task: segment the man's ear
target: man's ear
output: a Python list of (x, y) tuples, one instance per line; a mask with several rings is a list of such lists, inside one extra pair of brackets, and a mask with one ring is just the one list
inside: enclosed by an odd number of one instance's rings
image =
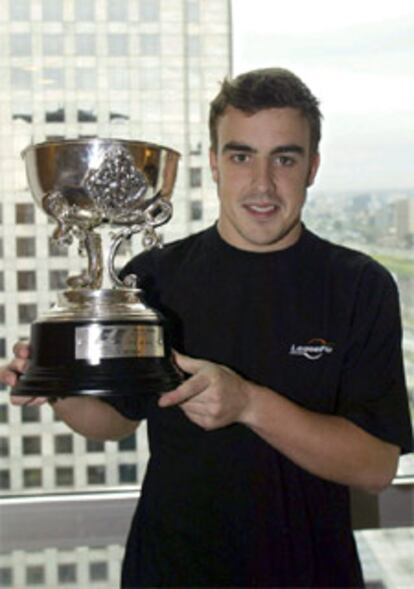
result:
[(311, 157), (311, 162), (306, 185), (308, 187), (312, 185), (313, 184), (317, 174), (320, 164), (320, 155), (321, 154), (317, 153), (312, 156)]
[(210, 166), (212, 177), (214, 182), (217, 183), (218, 179), (218, 171), (217, 152), (212, 148), (210, 148), (209, 154), (209, 158)]

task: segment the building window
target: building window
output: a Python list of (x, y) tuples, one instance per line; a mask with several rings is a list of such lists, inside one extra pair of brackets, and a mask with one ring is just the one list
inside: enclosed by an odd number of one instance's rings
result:
[(65, 79), (64, 70), (57, 68), (45, 68), (43, 71), (42, 82), (46, 90), (52, 90), (63, 89), (65, 85)]
[(1, 469), (0, 472), (0, 489), (5, 490), (6, 490), (10, 489), (10, 471), (5, 469)]
[(90, 580), (95, 582), (108, 580), (108, 563), (104, 561), (100, 562), (99, 561), (95, 562), (91, 562), (89, 565), (89, 576)]
[(30, 21), (30, 10), (31, 0), (9, 0), (9, 12), (11, 21)]
[(68, 277), (68, 270), (50, 270), (49, 273), (49, 288), (52, 290), (56, 290), (65, 289), (67, 285), (66, 286), (66, 281)]
[(12, 587), (13, 585), (13, 573), (11, 568), (9, 567), (0, 567), (0, 587)]
[(17, 257), (36, 257), (36, 242), (35, 238), (31, 237), (17, 237), (16, 240), (16, 251)]
[(40, 487), (42, 486), (42, 469), (38, 468), (23, 469), (23, 483), (25, 488), (29, 488)]
[(141, 52), (141, 56), (155, 56), (159, 55), (160, 51), (160, 40), (158, 35), (154, 34), (142, 34), (140, 38)]
[(18, 320), (19, 324), (30, 324), (36, 319), (37, 315), (37, 304), (18, 304)]
[(43, 565), (31, 565), (26, 567), (26, 585), (43, 585), (45, 582), (45, 571)]
[(15, 204), (15, 220), (16, 224), (34, 224), (35, 220), (35, 208), (33, 204), (29, 203), (25, 204)]
[(86, 56), (91, 56), (96, 54), (96, 39), (94, 35), (90, 34), (77, 34), (75, 38), (75, 50), (77, 55)]
[(160, 5), (159, 0), (140, 0), (139, 11), (139, 17), (142, 22), (153, 22), (159, 20), (160, 12)]
[(125, 34), (109, 34), (107, 39), (108, 49), (108, 56), (128, 56), (128, 36)]
[(128, 21), (128, 0), (107, 0), (107, 17), (108, 21)]
[(65, 563), (58, 565), (58, 580), (59, 584), (72, 584), (77, 582), (77, 568), (75, 563)]
[(16, 57), (27, 57), (31, 56), (32, 52), (32, 39), (30, 34), (26, 33), (12, 33), (10, 36), (10, 50), (11, 56)]
[(12, 67), (11, 70), (11, 85), (13, 89), (20, 90), (30, 90), (32, 86), (32, 72), (18, 67)]
[(5, 316), (6, 318), (5, 310), (5, 306), (4, 304), (0, 304), (0, 325), (5, 324)]
[(4, 338), (0, 338), (0, 356), (1, 358), (5, 358), (6, 356), (6, 339)]
[(191, 23), (195, 23), (199, 22), (200, 19), (199, 0), (187, 0), (187, 22)]
[(0, 455), (1, 457), (5, 457), (9, 456), (9, 439), (5, 437), (0, 437)]
[(4, 290), (4, 272), (2, 271), (0, 271), (0, 291), (3, 292)]
[(93, 440), (88, 440), (90, 439), (86, 440), (86, 448), (87, 452), (102, 452), (105, 450), (105, 446), (104, 442)]
[(72, 467), (57, 467), (55, 470), (55, 482), (56, 486), (74, 486), (74, 472)]
[(58, 22), (62, 21), (63, 17), (63, 11), (62, 0), (42, 0), (42, 14), (43, 20), (48, 21), (54, 21)]
[(64, 35), (59, 34), (50, 33), (52, 34), (43, 34), (43, 54), (46, 56), (62, 56), (64, 52)]
[(188, 55), (191, 57), (199, 57), (201, 53), (201, 41), (199, 36), (197, 35), (189, 35), (187, 44), (188, 50)]
[(91, 110), (88, 110), (78, 109), (77, 114), (77, 121), (80, 122), (84, 123), (97, 122), (97, 116), (95, 112)]
[(122, 464), (118, 466), (119, 476), (119, 482), (124, 484), (133, 483), (137, 482), (137, 466), (134, 464)]
[(95, 0), (75, 0), (75, 21), (95, 21)]
[(77, 68), (75, 72), (75, 81), (77, 89), (81, 91), (86, 90), (96, 90), (96, 70), (92, 68)]
[(199, 167), (193, 167), (191, 168), (190, 169), (190, 187), (192, 188), (196, 188), (201, 187), (202, 183), (202, 169)]
[(105, 466), (101, 465), (94, 466), (88, 466), (87, 471), (87, 478), (88, 484), (93, 485), (100, 485), (105, 484), (106, 480), (106, 471)]
[(29, 271), (17, 271), (17, 287), (19, 291), (33, 291), (37, 289), (36, 272), (31, 270)]
[(73, 453), (73, 435), (69, 434), (57, 434), (54, 439), (54, 447), (55, 453), (60, 454), (69, 454)]
[(40, 408), (37, 406), (32, 406), (26, 405), (28, 406), (22, 406), (21, 409), (22, 422), (25, 423), (30, 423), (39, 422), (40, 420)]
[(65, 122), (65, 113), (64, 108), (60, 107), (55, 110), (46, 111), (45, 116), (45, 121), (48, 123), (54, 123)]
[(23, 452), (24, 455), (36, 455), (41, 454), (41, 436), (23, 436), (22, 440)]
[(203, 216), (203, 204), (201, 200), (193, 200), (195, 201), (191, 201), (191, 220), (193, 221), (197, 221), (202, 220)]
[(9, 410), (8, 406), (3, 404), (4, 405), (0, 405), (0, 423), (8, 423), (9, 414)]
[(118, 442), (118, 447), (120, 451), (127, 451), (136, 450), (137, 445), (136, 442), (136, 437), (134, 433), (126, 438), (123, 439)]
[(68, 246), (57, 243), (57, 241), (50, 237), (48, 242), (48, 246), (49, 256), (54, 257), (64, 257), (68, 255)]

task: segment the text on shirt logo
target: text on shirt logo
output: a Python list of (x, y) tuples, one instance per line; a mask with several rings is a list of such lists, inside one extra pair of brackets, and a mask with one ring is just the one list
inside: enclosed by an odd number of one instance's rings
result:
[(289, 354), (296, 356), (302, 356), (310, 360), (317, 360), (321, 358), (324, 354), (331, 354), (333, 351), (333, 345), (327, 342), (326, 340), (318, 338), (312, 338), (307, 344), (303, 345), (298, 345), (292, 344), (290, 348)]

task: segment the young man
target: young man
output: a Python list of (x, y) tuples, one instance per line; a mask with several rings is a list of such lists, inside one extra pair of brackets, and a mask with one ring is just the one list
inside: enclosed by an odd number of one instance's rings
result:
[[(98, 439), (115, 439), (131, 433), (143, 417), (148, 420), (151, 456), (138, 508), (132, 523), (123, 569), (123, 587), (362, 587), (363, 581), (350, 525), (349, 486), (376, 492), (387, 486), (395, 474), (400, 451), (410, 451), (412, 439), (401, 355), (401, 331), (396, 287), (389, 273), (367, 256), (323, 241), (304, 228), (300, 218), (308, 186), (314, 181), (319, 165), (320, 113), (317, 100), (297, 77), (284, 69), (255, 70), (225, 83), (211, 106), (211, 167), (220, 200), (219, 223), (207, 230), (158, 250), (144, 253), (132, 260), (125, 271), (137, 273), (150, 304), (161, 309), (170, 321), (177, 363), (190, 376), (180, 387), (157, 398), (113, 400), (110, 405), (94, 399), (63, 399), (54, 404), (55, 411), (75, 430)], [(28, 348), (20, 346), (12, 363), (3, 372), (3, 381), (13, 385), (13, 371), (23, 371)]]

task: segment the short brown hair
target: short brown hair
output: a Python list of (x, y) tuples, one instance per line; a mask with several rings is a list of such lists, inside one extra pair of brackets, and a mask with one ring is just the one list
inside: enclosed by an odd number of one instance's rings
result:
[(242, 74), (233, 79), (226, 78), (223, 82), (219, 93), (210, 105), (209, 123), (211, 146), (213, 150), (217, 150), (217, 130), (218, 120), (224, 113), (227, 107), (231, 106), (248, 113), (254, 113), (264, 109), (288, 107), (297, 108), (304, 116), (310, 125), (311, 141), (311, 150), (316, 154), (321, 136), (321, 123), (322, 115), (319, 109), (319, 102), (306, 85), (294, 74), (288, 70), (280, 68), (268, 68), (255, 70)]

